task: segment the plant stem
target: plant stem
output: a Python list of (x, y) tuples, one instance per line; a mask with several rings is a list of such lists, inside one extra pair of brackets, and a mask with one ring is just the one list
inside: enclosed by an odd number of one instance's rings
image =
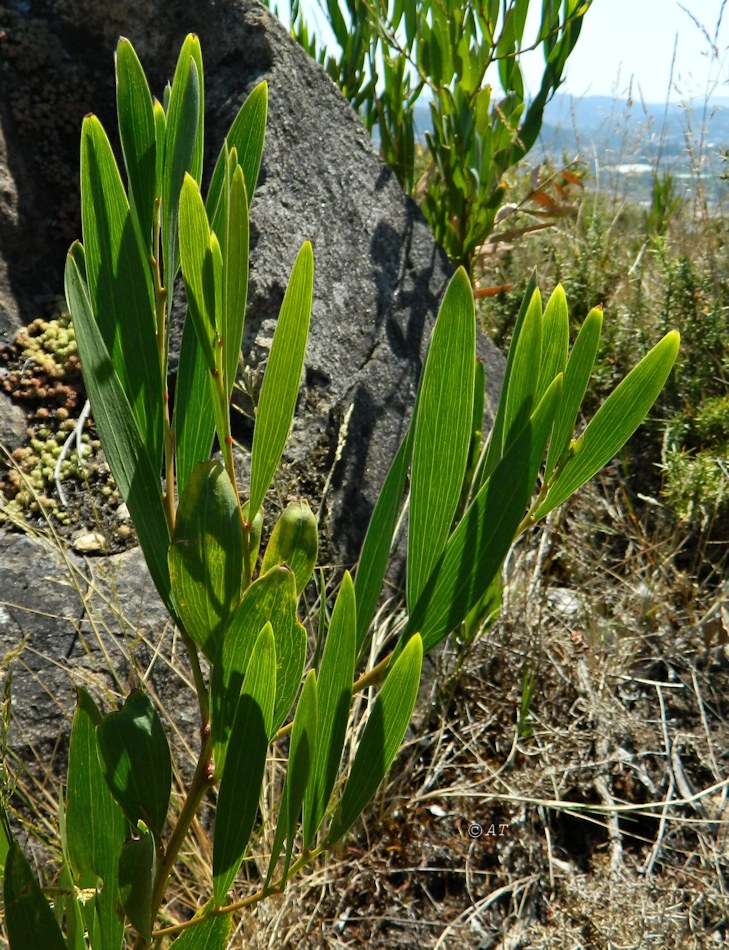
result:
[(184, 631), (182, 631), (183, 641), (187, 651), (199, 703), (201, 718), (201, 729), (203, 732), (208, 728), (210, 721), (209, 699), (200, 664), (197, 649), (194, 643)]
[[(392, 658), (393, 653), (390, 653), (369, 671), (358, 678), (353, 685), (352, 690), (353, 695), (381, 682), (384, 678), (385, 672)], [(293, 726), (293, 721), (278, 730), (272, 741), (278, 741), (291, 733)]]
[(156, 875), (153, 891), (151, 920), (154, 921), (161, 905), (169, 878), (185, 838), (203, 797), (213, 784), (212, 763), (212, 741), (209, 724), (202, 729), (203, 742), (195, 771), (184, 803), (174, 828)]
[[(283, 889), (283, 885), (281, 881), (275, 885), (271, 885), (263, 888), (248, 897), (227, 905), (210, 908), (202, 914), (182, 923), (161, 929), (153, 932), (153, 939), (157, 940), (165, 936), (174, 935), (203, 922), (211, 916), (222, 916), (254, 905), (269, 896), (281, 893)], [(328, 849), (323, 845), (313, 850), (305, 850), (289, 870), (287, 880)]]
[(233, 441), (230, 428), (230, 402), (225, 377), (224, 364), (223, 341), (218, 338), (218, 345), (216, 349), (216, 370), (213, 375), (216, 385), (217, 394), (220, 406), (220, 416), (224, 424), (224, 431), (218, 434), (227, 472), (236, 496), (241, 524), (243, 543), (243, 556), (245, 583), (246, 588), (251, 584), (250, 546), (250, 536), (252, 525), (252, 516), (250, 523), (245, 515), (236, 480), (233, 452)]
[(156, 325), (156, 333), (163, 392), (163, 415), (164, 437), (165, 475), (166, 489), (163, 497), (166, 519), (171, 533), (174, 529), (175, 512), (174, 435), (171, 428), (169, 409), (169, 392), (167, 386), (167, 305), (168, 291), (162, 284), (161, 259), (161, 199), (156, 197), (154, 211), (153, 254), (150, 260), (155, 301)]

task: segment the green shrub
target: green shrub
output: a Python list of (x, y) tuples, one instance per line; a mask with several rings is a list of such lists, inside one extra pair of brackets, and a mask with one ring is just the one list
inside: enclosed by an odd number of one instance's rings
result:
[[(504, 174), (528, 153), (540, 134), (545, 106), (561, 82), (591, 0), (542, 3), (537, 29), (531, 34), (526, 30), (531, 0), (491, 0), (487, 4), (458, 0), (397, 0), (373, 3), (368, 0), (328, 0), (324, 11), (338, 49), (321, 47), (305, 18), (299, 0), (289, 0), (291, 32), (312, 57), (320, 61), (371, 130), (378, 132), (382, 157), (392, 167), (404, 190), (418, 198), (436, 237), (454, 262), (470, 271), (494, 225), (505, 195)], [(416, 177), (418, 162), (415, 134), (415, 105), (421, 97), (428, 99), (432, 126), (426, 134), (430, 162), (423, 176)], [(541, 49), (544, 65), (538, 91), (528, 103), (520, 63), (523, 53)], [(493, 86), (496, 72), (500, 89)]]
[[(503, 389), (490, 439), (483, 439), (484, 373), (475, 356), (476, 322), (471, 281), (460, 268), (448, 286), (435, 323), (410, 428), (391, 466), (372, 516), (354, 579), (346, 571), (335, 600), (320, 660), (308, 664), (308, 636), (298, 617), (299, 598), (316, 556), (316, 526), (303, 504), (284, 513), (259, 561), (260, 515), (291, 426), (302, 372), (312, 302), (313, 256), (308, 242), (299, 251), (283, 301), (258, 400), (245, 503), (234, 470), (229, 406), (243, 335), (248, 281), (248, 208), (257, 180), (266, 124), (267, 86), (257, 86), (241, 108), (217, 160), (205, 202), (202, 193), (203, 70), (199, 42), (187, 37), (164, 105), (152, 98), (140, 62), (126, 39), (116, 49), (119, 128), (127, 177), (126, 189), (103, 127), (93, 114), (84, 119), (81, 150), (83, 243), (72, 244), (64, 273), (84, 380), (106, 457), (135, 524), (152, 579), (185, 644), (199, 703), (201, 741), (197, 764), (177, 819), (168, 827), (173, 763), (161, 714), (141, 680), (120, 708), (103, 713), (89, 693), (80, 689), (71, 734), (65, 804), (60, 825), (61, 880), (67, 884), (53, 911), (5, 821), (4, 918), (11, 950), (68, 946), (115, 950), (131, 935), (140, 950), (173, 936), (175, 948), (225, 948), (234, 913), (285, 889), (287, 881), (344, 837), (367, 805), (396, 758), (417, 698), (423, 655), (453, 633), (469, 643), (496, 610), (502, 565), (514, 541), (588, 481), (634, 432), (660, 392), (678, 352), (678, 332), (668, 332), (607, 398), (577, 439), (574, 429), (597, 352), (602, 325), (602, 310), (590, 311), (571, 346), (566, 297), (558, 286), (544, 310), (534, 279), (528, 286), (514, 332)], [(212, 845), (212, 893), (200, 893), (199, 911), (187, 922), (165, 909), (170, 874), (205, 795), (218, 794)], [(393, 651), (376, 665), (362, 667), (409, 479), (406, 620)], [(273, 811), (274, 843), (258, 889), (242, 898), (230, 893), (257, 828), (259, 799), (271, 745), (289, 735), (284, 786)], [(181, 267), (188, 302), (173, 414), (166, 397), (170, 287)], [(378, 686), (362, 728), (349, 723), (353, 695)], [(526, 678), (521, 727), (528, 730), (529, 683)], [(211, 456), (216, 436), (223, 462)]]

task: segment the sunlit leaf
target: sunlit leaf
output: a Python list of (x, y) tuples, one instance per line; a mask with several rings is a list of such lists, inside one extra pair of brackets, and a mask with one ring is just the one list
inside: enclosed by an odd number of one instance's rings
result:
[(268, 97), (267, 83), (263, 82), (256, 86), (244, 102), (228, 132), (225, 143), (219, 154), (208, 191), (206, 205), (212, 228), (218, 233), (221, 229), (222, 203), (220, 199), (225, 176), (226, 158), (226, 149), (236, 149), (238, 160), (242, 168), (249, 203), (252, 201), (258, 178), (263, 149), (267, 119)]
[(154, 97), (153, 102), (153, 115), (155, 127), (156, 153), (155, 176), (155, 196), (161, 199), (166, 138), (166, 116), (164, 108), (158, 100)]
[(470, 444), (475, 362), (475, 316), (472, 289), (465, 270), (459, 269), (448, 286), (433, 331), (420, 389), (414, 435), (409, 519), (407, 574), (407, 602), (412, 609), (420, 596), (445, 545), (461, 493)]
[(543, 503), (535, 514), (535, 518), (540, 518), (559, 505), (601, 469), (622, 447), (633, 434), (644, 419), (664, 385), (672, 368), (678, 353), (680, 339), (678, 331), (671, 331), (663, 337), (616, 388), (599, 408), (559, 470)]
[(551, 385), (531, 418), (512, 442), (503, 458), (470, 505), (448, 542), (443, 557), (422, 597), (409, 619), (403, 640), (416, 631), (421, 633), (426, 653), (443, 640), (467, 615), (486, 593), (514, 540), (517, 529), (527, 509), (561, 395), (562, 379), (560, 375)]
[(144, 71), (131, 43), (123, 37), (118, 42), (116, 53), (116, 74), (117, 102), (120, 136), (129, 186), (130, 203), (137, 222), (143, 246), (148, 255), (152, 253), (152, 237), (154, 206), (156, 194), (156, 137), (153, 101)]
[(175, 392), (173, 427), (175, 435), (177, 485), (180, 498), (184, 492), (195, 466), (209, 459), (213, 444), (215, 427), (212, 405), (212, 391), (209, 380), (210, 370), (202, 353), (192, 318), (189, 317), (184, 324)]
[[(201, 62), (199, 39), (190, 34), (186, 39), (181, 50), (172, 84), (167, 112), (166, 136), (162, 188), (162, 227), (165, 266), (164, 283), (171, 289), (179, 267), (178, 228), (179, 199), (185, 173), (189, 172), (199, 186), (201, 174), (204, 96), (202, 73), (197, 63)], [(170, 309), (172, 296), (170, 292), (168, 299)]]
[(67, 257), (65, 273), (66, 296), (73, 318), (76, 338), (87, 394), (91, 402), (95, 423), (104, 446), (104, 452), (119, 490), (130, 510), (152, 579), (164, 603), (173, 612), (167, 557), (169, 534), (163, 506), (159, 472), (148, 452), (121, 382), (115, 370), (92, 312), (87, 292), (76, 260), (83, 257), (83, 248), (77, 242)]
[(412, 453), (412, 424), (391, 465), (373, 511), (362, 548), (356, 574), (355, 584), (357, 611), (357, 655), (361, 653), (366, 641), (369, 628), (375, 615), (387, 567), (395, 529), (403, 501), (403, 496)]
[(247, 298), (249, 245), (248, 206), (243, 170), (238, 164), (232, 174), (226, 205), (225, 237), (223, 265), (222, 334), (226, 393), (231, 394), (240, 358)]
[(509, 389), (517, 343), (531, 302), (536, 289), (536, 273), (533, 272), (528, 283), (515, 324), (504, 373), (500, 397), (487, 450), (484, 456), (484, 460), (477, 474), (472, 494), (475, 495), (490, 475), (502, 457), (506, 403), (506, 395)]
[[(299, 687), (304, 658), (306, 635), (296, 616), (296, 593), (293, 573), (287, 567), (276, 567), (258, 579), (246, 590), (238, 607), (224, 630), (221, 659), (213, 667), (211, 681), (211, 708), (213, 747), (216, 775), (220, 775), (224, 766), (230, 731), (244, 678), (257, 637), (266, 622), (271, 622), (276, 643), (277, 673), (277, 695), (282, 696), (282, 680), (287, 697), (292, 693), (289, 708)], [(295, 659), (285, 666), (281, 659), (293, 654)], [(294, 677), (299, 658), (301, 663)]]
[(535, 402), (539, 401), (550, 384), (557, 375), (565, 372), (568, 357), (569, 343), (569, 320), (566, 297), (561, 284), (555, 288), (544, 311), (542, 323), (542, 352), (538, 383), (535, 395)]
[(261, 507), (281, 457), (290, 429), (300, 385), (311, 312), (313, 289), (313, 255), (311, 245), (308, 241), (303, 244), (295, 262), (281, 308), (262, 384), (257, 410), (251, 456), (250, 498), (251, 510)]
[(316, 754), (312, 779), (307, 788), (304, 816), (304, 845), (309, 848), (320, 825), (335, 784), (344, 745), (354, 674), (356, 627), (356, 606), (354, 586), (349, 571), (345, 573), (332, 615), (319, 671), (317, 696), (318, 700), (318, 728)]
[(210, 300), (205, 288), (206, 278), (205, 269), (210, 247), (210, 230), (207, 216), (198, 185), (190, 175), (185, 174), (179, 200), (179, 234), (180, 252), (188, 305), (188, 319), (192, 321), (202, 353), (209, 370), (214, 370), (216, 363), (214, 352), (216, 331), (215, 326), (214, 299)]
[(84, 119), (81, 142), (81, 205), (87, 282), (91, 307), (102, 339), (131, 406), (147, 451), (155, 467), (161, 467), (162, 447), (162, 382), (156, 335), (154, 300), (149, 266), (145, 258), (116, 162), (108, 139), (98, 119), (92, 115)]
[(574, 430), (576, 419), (586, 391), (597, 353), (600, 339), (603, 315), (601, 308), (594, 308), (588, 315), (579, 331), (568, 360), (564, 376), (563, 398), (555, 422), (554, 429), (548, 452), (544, 478), (549, 480), (556, 465), (563, 457), (567, 449)]
[(505, 397), (504, 431), (503, 452), (507, 451), (511, 442), (519, 433), (535, 408), (537, 387), (541, 362), (542, 340), (542, 309), (540, 292), (536, 290), (529, 305), (516, 343), (508, 386)]
[(345, 834), (363, 811), (386, 775), (399, 749), (411, 718), (418, 692), (422, 665), (423, 645), (420, 637), (417, 633), (410, 639), (393, 665), (373, 705), (360, 741), (342, 798), (327, 836), (327, 842), (331, 845)]
[(237, 498), (227, 473), (220, 463), (214, 460), (196, 466), (179, 503), (173, 537), (169, 549), (169, 568), (176, 606), (187, 633), (210, 659), (216, 659), (221, 648), (223, 628), (240, 603), (243, 571), (243, 538)]
[(231, 914), (218, 914), (204, 918), (202, 922), (187, 929), (175, 940), (171, 946), (175, 950), (227, 950), (231, 926)]

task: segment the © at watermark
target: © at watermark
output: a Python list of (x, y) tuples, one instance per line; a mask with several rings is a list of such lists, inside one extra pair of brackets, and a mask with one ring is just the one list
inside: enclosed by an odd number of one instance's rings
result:
[(486, 826), (474, 821), (469, 824), (468, 831), (469, 838), (477, 839), (483, 837), (502, 837), (509, 834), (510, 828), (508, 823), (492, 823)]

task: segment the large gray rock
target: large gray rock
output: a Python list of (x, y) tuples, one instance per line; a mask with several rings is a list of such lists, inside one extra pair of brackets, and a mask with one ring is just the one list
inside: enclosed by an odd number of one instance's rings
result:
[(56, 765), (56, 757), (65, 758), (76, 686), (89, 690), (106, 710), (118, 706), (131, 687), (141, 685), (159, 698), (160, 705), (168, 711), (167, 723), (171, 742), (196, 749), (199, 714), (183, 647), (152, 584), (139, 548), (112, 557), (87, 561), (72, 553), (62, 553), (58, 545), (43, 537), (0, 532), (0, 649), (4, 658), (2, 674), (12, 673), (12, 719), (10, 746), (36, 774)]
[[(247, 93), (263, 78), (269, 83), (270, 115), (262, 171), (252, 210), (252, 251), (248, 347), (252, 366), (265, 358), (292, 263), (303, 239), (312, 240), (315, 258), (315, 298), (304, 386), (278, 493), (304, 494), (316, 506), (335, 453), (346, 408), (353, 405), (344, 454), (333, 475), (332, 488), (323, 514), (328, 556), (340, 563), (354, 562), (383, 477), (406, 428), (430, 332), (451, 268), (416, 206), (404, 196), (391, 172), (380, 162), (360, 122), (328, 77), (290, 38), (285, 30), (256, 0), (220, 0), (213, 2), (129, 0), (111, 5), (86, 0), (33, 3), (34, 20), (21, 8), (0, 13), (7, 64), (0, 94), (15, 81), (31, 100), (48, 98), (41, 115), (50, 114), (50, 135), (64, 182), (76, 175), (80, 119), (91, 103), (110, 131), (114, 126), (113, 49), (120, 32), (132, 39), (158, 93), (171, 75), (181, 41), (189, 30), (200, 34), (206, 69), (206, 162), (210, 170), (228, 127)], [(45, 132), (21, 122), (23, 97), (16, 91), (0, 109), (9, 149), (4, 164), (18, 170), (14, 214), (0, 214), (0, 251), (11, 273), (17, 268), (18, 308), (26, 321), (39, 301), (26, 280), (34, 256), (43, 255), (44, 291), (60, 291), (64, 250), (75, 223), (46, 184), (36, 151)], [(493, 346), (481, 340), (492, 402), (498, 391), (503, 360)], [(39, 242), (39, 199), (48, 200), (49, 234)], [(65, 83), (79, 100), (65, 101), (59, 125), (57, 85)], [(37, 75), (20, 54), (30, 52), (42, 75)], [(237, 434), (243, 443), (251, 436), (243, 424)]]
[(3, 676), (12, 671), (12, 707), (14, 715), (10, 743), (13, 750), (22, 751), (25, 763), (52, 764), (52, 758), (68, 729), (73, 702), (72, 685), (69, 672), (74, 665), (84, 663), (85, 655), (77, 632), (85, 611), (73, 585), (74, 579), (82, 592), (86, 587), (83, 563), (73, 555), (63, 558), (57, 550), (41, 539), (20, 535), (0, 534), (0, 648), (3, 654)]

